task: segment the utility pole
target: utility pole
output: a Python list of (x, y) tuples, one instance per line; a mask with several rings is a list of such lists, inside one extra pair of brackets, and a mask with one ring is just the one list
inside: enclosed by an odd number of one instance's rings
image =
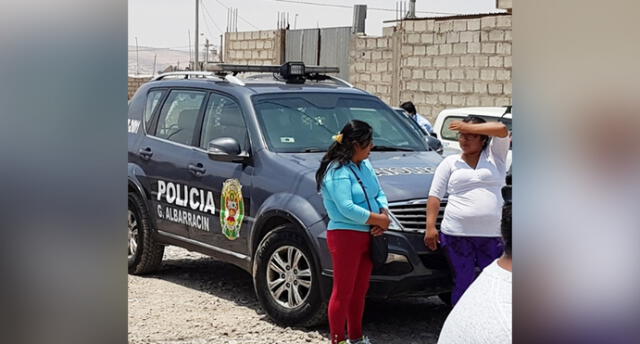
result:
[(191, 45), (190, 30), (188, 30), (188, 34), (189, 50), (189, 58), (188, 65), (190, 65), (193, 60), (192, 59), (192, 50)]
[(206, 39), (205, 40), (205, 67), (208, 62), (209, 46), (210, 46), (208, 38)]
[(224, 61), (223, 58), (223, 36), (221, 33), (220, 37), (220, 41), (219, 52), (218, 51), (219, 57), (219, 62), (223, 62)]
[(409, 7), (409, 11), (407, 17), (408, 18), (416, 18), (415, 11), (416, 0), (410, 0)]
[(139, 75), (139, 54), (138, 43), (138, 39), (139, 38), (135, 37), (136, 43), (136, 75)]
[(199, 70), (199, 64), (198, 59), (199, 61), (198, 55), (199, 35), (199, 0), (195, 0), (196, 9), (195, 26), (195, 63), (194, 70)]
[(156, 73), (156, 68), (157, 54), (154, 54), (153, 72), (152, 75), (155, 75)]

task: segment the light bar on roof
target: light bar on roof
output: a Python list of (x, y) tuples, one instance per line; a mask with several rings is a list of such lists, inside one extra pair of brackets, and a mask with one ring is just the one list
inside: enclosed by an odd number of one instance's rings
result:
[[(245, 73), (249, 72), (262, 73), (279, 73), (283, 72), (292, 76), (302, 76), (315, 73), (319, 74), (334, 73), (339, 73), (339, 67), (309, 66), (305, 66), (303, 62), (288, 62), (280, 66), (274, 65), (252, 65), (230, 64), (211, 64), (206, 66), (206, 70), (209, 71), (222, 74), (225, 73)], [(281, 76), (285, 77), (287, 76), (283, 75)]]

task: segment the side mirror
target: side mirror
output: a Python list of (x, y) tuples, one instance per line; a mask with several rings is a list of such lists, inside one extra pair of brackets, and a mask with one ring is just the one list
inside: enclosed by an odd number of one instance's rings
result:
[(217, 155), (221, 154), (232, 155), (238, 155), (242, 152), (239, 144), (234, 138), (228, 137), (221, 137), (212, 140), (208, 143), (208, 147), (207, 151), (211, 154)]

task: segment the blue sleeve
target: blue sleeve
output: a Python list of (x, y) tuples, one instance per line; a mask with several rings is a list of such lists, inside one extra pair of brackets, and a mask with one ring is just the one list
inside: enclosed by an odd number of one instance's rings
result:
[(352, 186), (352, 183), (348, 175), (339, 170), (328, 172), (334, 174), (325, 179), (324, 185), (326, 190), (331, 196), (339, 212), (345, 217), (358, 224), (366, 224), (370, 216), (370, 211), (359, 206), (353, 202), (351, 190)]

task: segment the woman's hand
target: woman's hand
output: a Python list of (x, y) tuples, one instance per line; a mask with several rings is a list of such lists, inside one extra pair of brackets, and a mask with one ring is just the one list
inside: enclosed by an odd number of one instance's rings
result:
[(467, 123), (464, 122), (459, 120), (454, 120), (456, 121), (452, 121), (449, 126), (449, 129), (455, 131), (462, 131), (466, 129)]
[(371, 235), (376, 236), (378, 236), (383, 235), (386, 230), (378, 226), (373, 226), (373, 227), (371, 231)]
[(425, 232), (424, 241), (425, 245), (431, 250), (434, 251), (438, 248), (438, 244), (440, 243), (438, 232), (435, 227), (431, 227), (426, 229), (428, 230)]

